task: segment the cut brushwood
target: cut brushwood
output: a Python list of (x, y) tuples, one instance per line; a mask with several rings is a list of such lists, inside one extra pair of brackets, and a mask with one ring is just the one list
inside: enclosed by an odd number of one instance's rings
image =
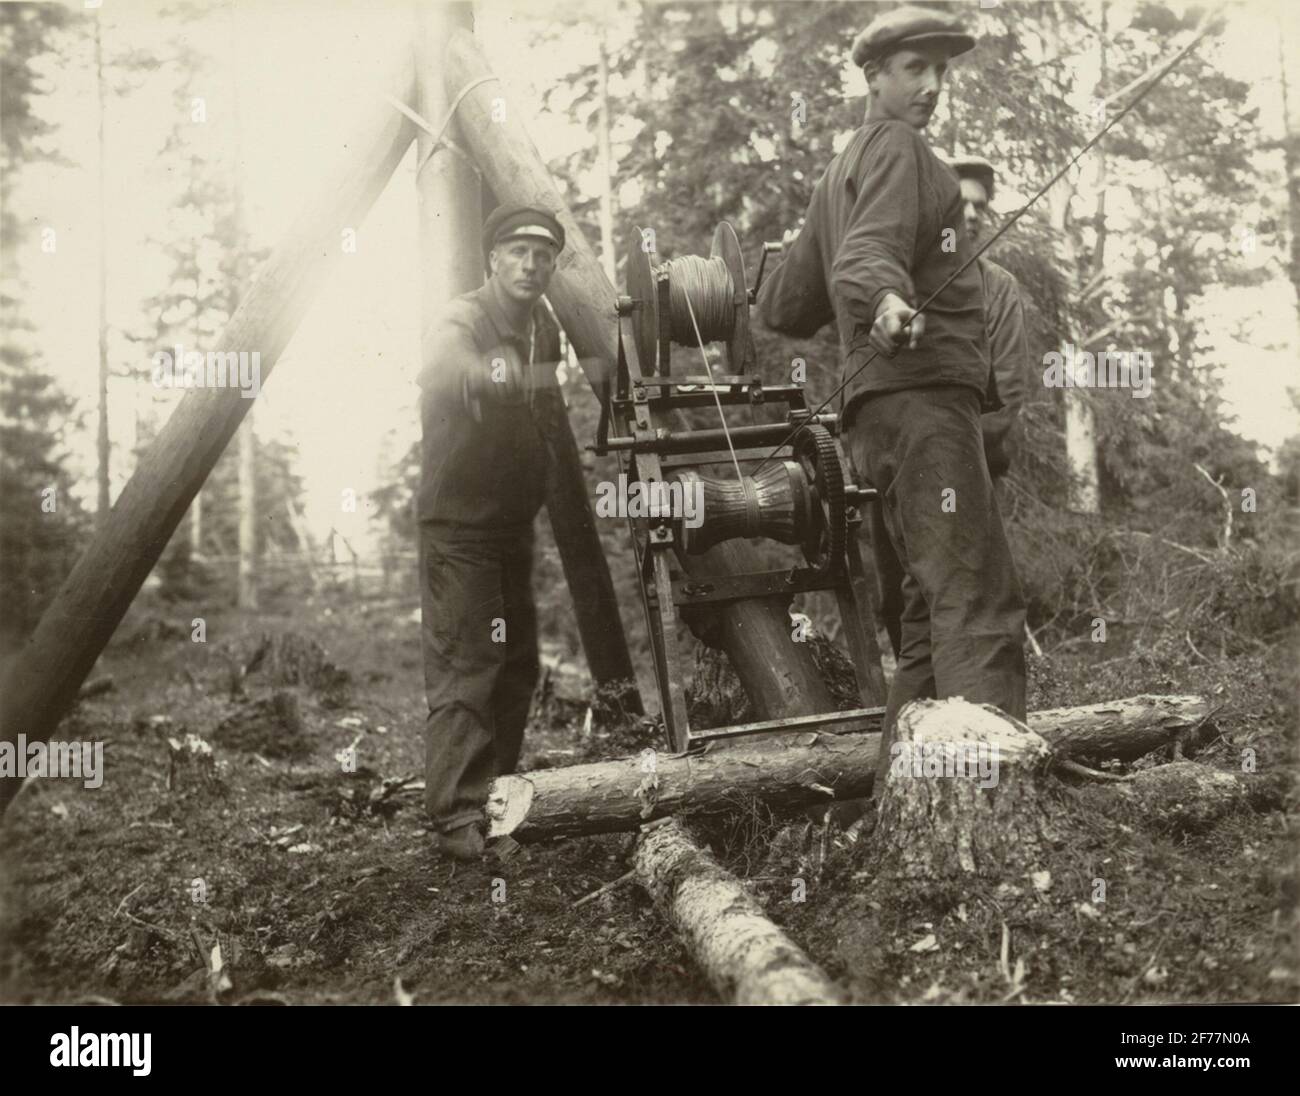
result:
[(720, 995), (739, 1004), (835, 1004), (840, 998), (830, 980), (784, 932), (770, 920), (738, 879), (723, 869), (710, 854), (699, 846), (680, 822), (672, 820), (648, 829), (638, 840), (634, 856), (636, 878), (653, 899)]
[[(792, 807), (870, 795), (880, 737), (875, 734), (807, 733), (738, 742), (697, 755), (675, 756), (648, 752), (636, 757), (499, 777), (494, 783), (488, 806), (491, 836), (510, 835), (522, 842), (591, 833), (633, 830), (648, 819), (679, 813), (724, 813), (733, 809), (739, 797), (754, 796), (774, 807)], [(1210, 708), (1198, 697), (1137, 697), (1106, 704), (1031, 712), (1028, 725), (1062, 758), (1132, 758), (1177, 740), (1204, 721)]]

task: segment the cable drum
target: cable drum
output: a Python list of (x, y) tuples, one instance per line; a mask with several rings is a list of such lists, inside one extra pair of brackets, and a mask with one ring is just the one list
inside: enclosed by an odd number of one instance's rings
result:
[(668, 273), (670, 285), (670, 331), (673, 342), (686, 346), (698, 346), (695, 327), (698, 323), (700, 341), (704, 343), (731, 340), (735, 324), (734, 296), (735, 288), (731, 273), (725, 261), (719, 256), (704, 258), (694, 254), (668, 260), (654, 269), (656, 276)]

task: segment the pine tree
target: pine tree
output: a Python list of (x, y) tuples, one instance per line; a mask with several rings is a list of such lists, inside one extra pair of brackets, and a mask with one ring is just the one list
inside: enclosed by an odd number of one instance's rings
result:
[[(21, 305), (23, 288), (18, 272), (18, 250), (28, 235), (8, 200), (0, 210), (0, 391), (0, 607), (0, 625), (9, 640), (29, 632), (75, 559), (87, 527), (87, 515), (73, 495), (64, 442), (74, 405), (46, 369)], [(0, 191), (11, 196), (23, 165), (44, 156), (41, 144), (49, 129), (32, 108), (43, 90), (32, 62), (53, 47), (54, 37), (69, 15), (55, 4), (0, 4)]]

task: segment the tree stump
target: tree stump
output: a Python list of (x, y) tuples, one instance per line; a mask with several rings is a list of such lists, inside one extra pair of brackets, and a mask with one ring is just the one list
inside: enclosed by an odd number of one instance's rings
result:
[(291, 690), (279, 688), (268, 698), (243, 703), (211, 732), (212, 739), (222, 747), (260, 754), (272, 758), (301, 758), (310, 754), (313, 743), (307, 732), (298, 695)]
[(264, 634), (242, 667), (240, 678), (259, 671), (264, 681), (272, 686), (301, 685), (320, 695), (324, 706), (332, 708), (347, 706), (349, 675), (332, 663), (323, 647), (312, 639), (292, 632)]
[(891, 750), (873, 843), (872, 867), (875, 875), (929, 886), (975, 880), (1019, 880), (1039, 869), (1055, 839), (1049, 811), (1053, 785), (1048, 770), (1054, 753), (1042, 737), (991, 706), (952, 700), (917, 700), (901, 710)]
[(204, 794), (222, 795), (227, 791), (220, 764), (209, 743), (193, 733), (187, 733), (183, 739), (168, 737), (168, 769), (166, 787), (169, 792), (178, 793), (195, 791)]

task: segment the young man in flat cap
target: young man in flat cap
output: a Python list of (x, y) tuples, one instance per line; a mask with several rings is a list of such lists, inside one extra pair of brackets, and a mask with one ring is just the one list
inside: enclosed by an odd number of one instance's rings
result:
[[(985, 255), (977, 260), (984, 297), (984, 320), (990, 358), (990, 369), (980, 420), (985, 459), (994, 483), (1009, 469), (1017, 450), (1020, 430), (1019, 416), (1025, 393), (1025, 380), (1029, 366), (1027, 334), (1019, 286), (1014, 276)], [(866, 518), (871, 537), (880, 596), (880, 613), (896, 657), (900, 651), (904, 571), (884, 525), (882, 507), (879, 500), (867, 509)], [(958, 174), (966, 233), (972, 246), (978, 246), (995, 184), (994, 168), (985, 158), (972, 155), (939, 157)]]
[(428, 714), (425, 730), (426, 809), (438, 830), (440, 849), (457, 859), (476, 859), (485, 848), (485, 805), (492, 778), (514, 770), (539, 669), (535, 609), (531, 586), (533, 521), (545, 497), (548, 456), (531, 409), (537, 391), (555, 383), (554, 370), (560, 356), (559, 331), (542, 301), (565, 241), (564, 229), (548, 211), (522, 206), (502, 206), (488, 216), (482, 238), (491, 276), (483, 287), (453, 299), (422, 341), (431, 352), (419, 377), (424, 449), (418, 503), (422, 600), (422, 641)]
[[(902, 706), (913, 698), (962, 696), (1025, 718), (1024, 605), (994, 497), (981, 442), (980, 410), (989, 370), (981, 275), (974, 265), (944, 286), (971, 254), (957, 178), (935, 156), (920, 135), (935, 109), (949, 58), (973, 48), (973, 38), (948, 14), (905, 6), (879, 17), (854, 41), (852, 57), (864, 70), (870, 91), (866, 120), (815, 187), (802, 230), (758, 298), (767, 325), (788, 335), (809, 336), (833, 316), (837, 323), (848, 382), (843, 413), (853, 465), (881, 492), (885, 529), (904, 569), (900, 654), (884, 720), (887, 737)], [(888, 736), (881, 751), (881, 772), (889, 765)], [(935, 291), (940, 293), (922, 314), (915, 309)]]

